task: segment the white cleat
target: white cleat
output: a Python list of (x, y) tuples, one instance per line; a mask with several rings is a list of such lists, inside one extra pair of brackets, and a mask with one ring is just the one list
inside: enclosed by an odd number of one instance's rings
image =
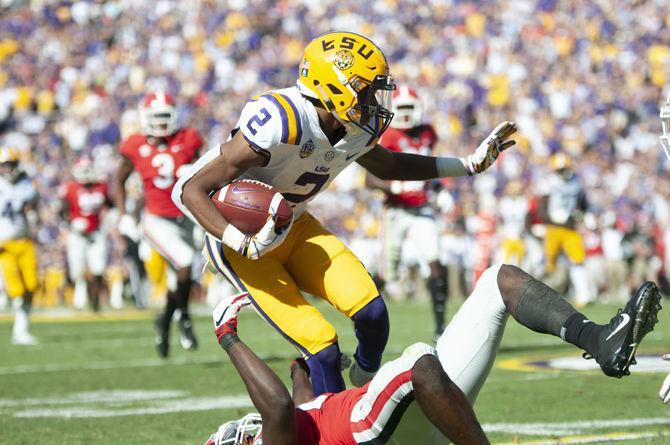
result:
[(39, 344), (39, 343), (36, 337), (28, 333), (24, 333), (26, 334), (16, 335), (12, 336), (11, 341), (12, 345), (27, 346), (34, 346)]

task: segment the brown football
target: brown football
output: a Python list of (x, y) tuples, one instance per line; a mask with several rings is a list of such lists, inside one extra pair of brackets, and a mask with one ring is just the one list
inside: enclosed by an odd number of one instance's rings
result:
[[(265, 224), (269, 216), (269, 207), (277, 191), (271, 186), (259, 181), (243, 179), (234, 181), (228, 186), (225, 193), (221, 193), (223, 189), (219, 190), (212, 195), (212, 200), (226, 220), (242, 232), (248, 235), (255, 235)], [(278, 206), (276, 228), (281, 228), (289, 224), (292, 218), (292, 211), (287, 201), (282, 198)]]

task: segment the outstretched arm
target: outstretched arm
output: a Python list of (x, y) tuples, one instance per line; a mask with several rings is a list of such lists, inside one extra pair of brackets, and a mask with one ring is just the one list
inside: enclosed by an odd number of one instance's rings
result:
[(281, 445), (297, 445), (297, 440), (295, 428), (295, 405), (287, 389), (277, 375), (240, 340), (237, 334), (237, 314), (240, 309), (250, 303), (247, 293), (224, 299), (215, 309), (213, 313), (214, 324), (218, 342), (226, 351), (244, 383), (252, 401), (261, 416), (263, 424), (263, 436), (266, 443)]
[(315, 398), (309, 376), (309, 369), (304, 359), (302, 358), (297, 358), (292, 362), (290, 369), (293, 389), (292, 396), (295, 404), (299, 405), (310, 401)]
[(393, 152), (377, 144), (373, 149), (357, 160), (359, 164), (379, 179), (388, 180), (426, 180), (445, 177), (472, 175), (482, 172), (494, 163), (500, 153), (515, 144), (515, 140), (507, 140), (516, 130), (516, 125), (512, 122), (503, 122), (483, 141), (473, 154), (464, 158), (423, 156), (416, 154)]

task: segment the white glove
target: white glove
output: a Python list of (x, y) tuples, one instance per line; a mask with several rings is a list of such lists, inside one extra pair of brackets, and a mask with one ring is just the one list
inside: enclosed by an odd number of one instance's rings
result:
[(251, 236), (243, 233), (231, 224), (228, 225), (224, 231), (222, 239), (223, 244), (229, 247), (244, 256), (250, 259), (257, 259), (279, 246), (284, 241), (292, 226), (293, 220), (287, 225), (282, 228), (275, 228), (277, 209), (282, 198), (281, 195), (277, 194), (270, 205), (269, 210), (270, 215), (267, 221), (257, 234)]
[(125, 236), (136, 242), (139, 240), (139, 232), (137, 224), (132, 216), (128, 214), (124, 214), (119, 218), (118, 229), (120, 234)]
[[(664, 403), (668, 403), (670, 400), (670, 374), (668, 374), (664, 380), (662, 385), (659, 391), (659, 396), (660, 400)], [(662, 356), (662, 360), (670, 361), (670, 354), (666, 354)]]
[(240, 310), (251, 303), (248, 293), (246, 292), (223, 298), (215, 308), (212, 315), (214, 324), (215, 334), (219, 343), (221, 343), (223, 336), (229, 333), (237, 334), (237, 326), (238, 322), (237, 317)]
[(516, 131), (516, 124), (513, 122), (505, 121), (497, 126), (483, 142), (479, 146), (473, 154), (461, 159), (469, 176), (483, 172), (493, 164), (501, 152), (515, 144), (515, 140), (506, 141), (506, 139)]

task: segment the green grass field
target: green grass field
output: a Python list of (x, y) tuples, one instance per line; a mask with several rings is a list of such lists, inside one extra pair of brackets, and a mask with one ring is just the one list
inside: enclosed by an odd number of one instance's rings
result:
[[(200, 444), (225, 420), (240, 416), (251, 409), (242, 383), (212, 334), (210, 319), (202, 307), (201, 316), (196, 318), (196, 329), (201, 345), (197, 352), (182, 351), (177, 345), (175, 331), (171, 358), (166, 361), (158, 359), (153, 346), (152, 313), (148, 311), (60, 319), (36, 314), (33, 330), (42, 343), (34, 347), (16, 347), (9, 344), (11, 324), (9, 317), (3, 317), (0, 326), (0, 444), (52, 443), (57, 444), (139, 444), (143, 443)], [(621, 380), (606, 378), (597, 371), (552, 370), (518, 365), (523, 361), (570, 356), (579, 358), (579, 351), (552, 337), (532, 333), (510, 319), (496, 364), (475, 406), (477, 414), (494, 443), (548, 444), (553, 443), (670, 443), (670, 408), (659, 403), (656, 394), (665, 372), (638, 373)], [(413, 303), (394, 303), (390, 305), (392, 331), (385, 359), (395, 358), (405, 346), (417, 341), (430, 341), (432, 322), (428, 305)], [(240, 319), (240, 335), (286, 382), (293, 349), (249, 310)], [(657, 355), (670, 350), (670, 319), (663, 310), (656, 330), (647, 337), (638, 355)], [(392, 443), (421, 445), (425, 436), (425, 423), (416, 411), (409, 411)], [(355, 344), (351, 322), (321, 303), (320, 308), (339, 330), (343, 352), (352, 352)], [(597, 306), (586, 311), (595, 321), (606, 322), (617, 307)], [(661, 364), (658, 358), (649, 358), (652, 364)]]

